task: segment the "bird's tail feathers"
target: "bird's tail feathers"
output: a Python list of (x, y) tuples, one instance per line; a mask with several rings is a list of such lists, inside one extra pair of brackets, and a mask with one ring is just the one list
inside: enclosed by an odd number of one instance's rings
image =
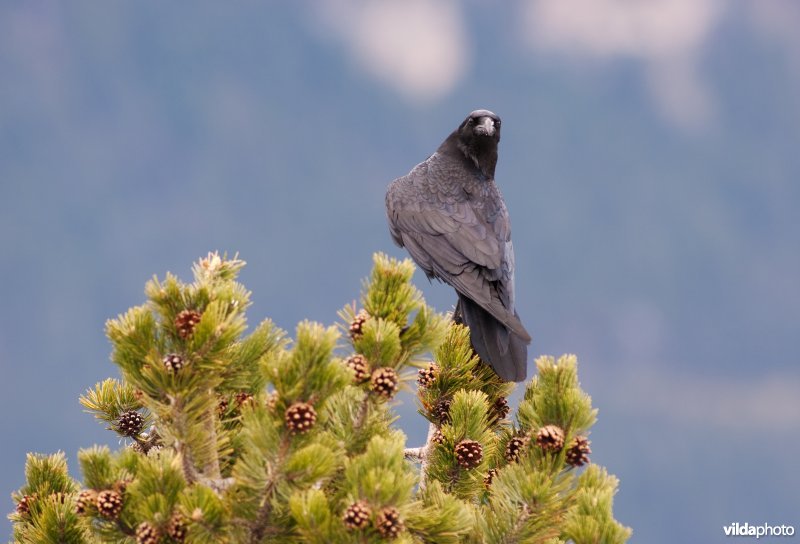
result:
[(509, 313), (507, 309), (499, 302), (493, 302), (488, 309), (488, 312), (496, 319), (505, 325), (518, 339), (526, 344), (530, 343), (532, 339), (530, 335), (520, 320), (516, 310), (513, 315)]
[(470, 330), (470, 337), (473, 348), (484, 362), (490, 365), (493, 369), (502, 379), (515, 382), (522, 381), (526, 378), (527, 363), (527, 342), (488, 312), (469, 298), (459, 294), (459, 299), (454, 315), (455, 320), (466, 324)]

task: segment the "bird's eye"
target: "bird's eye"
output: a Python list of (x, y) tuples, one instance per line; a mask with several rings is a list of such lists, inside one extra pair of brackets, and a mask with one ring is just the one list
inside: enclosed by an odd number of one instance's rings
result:
[(495, 125), (495, 126), (499, 128), (501, 124), (501, 121), (502, 120), (498, 119), (494, 121)]
[(470, 125), (474, 124), (474, 120), (473, 118), (469, 118), (468, 120), (468, 124)]

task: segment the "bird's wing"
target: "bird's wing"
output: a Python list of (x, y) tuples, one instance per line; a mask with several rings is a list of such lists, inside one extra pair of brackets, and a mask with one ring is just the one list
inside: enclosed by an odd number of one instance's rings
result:
[(513, 251), (510, 241), (510, 231), (507, 215), (500, 212), (491, 223), (477, 214), (468, 201), (451, 201), (410, 199), (405, 201), (387, 200), (390, 228), (395, 241), (406, 247), (420, 267), (430, 276), (438, 277), (477, 303), (524, 340), (529, 341), (530, 337), (513, 310)]

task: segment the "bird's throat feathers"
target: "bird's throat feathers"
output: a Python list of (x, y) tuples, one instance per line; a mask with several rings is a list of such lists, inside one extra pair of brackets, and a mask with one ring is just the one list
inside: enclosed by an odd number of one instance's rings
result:
[(459, 136), (458, 130), (450, 135), (440, 147), (439, 151), (445, 154), (455, 155), (456, 154), (462, 157), (488, 179), (494, 179), (496, 165), (498, 158), (497, 142), (491, 138), (476, 138), (466, 142)]
[(469, 145), (459, 141), (459, 149), (463, 154), (467, 158), (479, 169), (487, 179), (494, 179), (495, 170), (498, 158), (497, 146), (495, 142), (487, 139), (486, 141), (474, 141)]

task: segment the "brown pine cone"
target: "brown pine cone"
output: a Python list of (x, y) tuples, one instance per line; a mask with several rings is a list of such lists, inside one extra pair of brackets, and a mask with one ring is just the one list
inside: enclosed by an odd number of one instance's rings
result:
[(434, 363), (430, 363), (427, 367), (419, 370), (418, 375), (417, 381), (419, 386), (425, 388), (430, 387), (435, 381), (438, 376), (439, 372), (439, 367)]
[(160, 536), (158, 530), (148, 522), (142, 522), (137, 527), (135, 535), (137, 544), (158, 544)]
[(498, 470), (494, 468), (490, 469), (489, 469), (484, 477), (484, 484), (487, 489), (491, 486), (493, 480), (496, 476), (498, 474)]
[(517, 462), (521, 456), (528, 444), (529, 440), (528, 435), (521, 434), (510, 438), (506, 446), (505, 453), (505, 457), (508, 462)]
[(503, 420), (508, 414), (510, 410), (507, 399), (504, 397), (498, 397), (496, 401), (492, 405), (489, 410), (489, 419), (491, 423), (494, 423)]
[(369, 316), (365, 310), (361, 310), (354, 318), (349, 327), (349, 333), (350, 337), (353, 341), (360, 339), (363, 334), (363, 327)]
[(568, 464), (574, 467), (582, 466), (590, 462), (588, 455), (591, 454), (590, 443), (587, 437), (578, 435), (574, 438), (565, 455)]
[(287, 408), (285, 412), (285, 422), (287, 427), (292, 434), (303, 434), (309, 431), (315, 424), (317, 417), (314, 407), (310, 404), (302, 402), (296, 402)]
[(367, 360), (363, 355), (356, 353), (346, 359), (345, 364), (354, 374), (354, 381), (357, 385), (363, 383), (369, 380), (371, 376), (371, 371)]
[(30, 510), (31, 504), (35, 501), (36, 497), (35, 495), (24, 495), (16, 505), (16, 513), (23, 517), (30, 515)]
[(137, 435), (141, 432), (144, 422), (144, 418), (137, 410), (128, 410), (119, 415), (116, 423), (117, 431), (124, 436), (133, 437)]
[(564, 447), (564, 431), (559, 427), (555, 425), (546, 425), (537, 431), (536, 442), (543, 450), (553, 452), (558, 452)]
[(431, 411), (431, 414), (435, 421), (436, 421), (440, 424), (446, 423), (450, 421), (450, 410), (452, 399), (443, 397), (438, 400)]
[(175, 373), (181, 370), (185, 365), (185, 361), (181, 355), (175, 353), (171, 353), (166, 355), (163, 359), (163, 363), (166, 369), (171, 372)]
[(437, 429), (431, 438), (432, 443), (439, 444), (441, 444), (440, 445), (445, 443), (445, 438), (443, 434), (440, 429)]
[(96, 505), (97, 491), (93, 489), (85, 489), (80, 492), (76, 500), (75, 507), (75, 512), (78, 514), (85, 514), (94, 511)]
[(358, 530), (367, 527), (370, 523), (371, 510), (367, 504), (361, 501), (359, 501), (348, 506), (343, 515), (343, 521), (346, 527), (351, 530)]
[(229, 400), (225, 397), (221, 395), (217, 397), (218, 404), (217, 402), (217, 412), (220, 417), (224, 416), (228, 412), (229, 406)]
[(376, 521), (376, 525), (378, 532), (385, 538), (394, 540), (404, 528), (404, 524), (400, 517), (399, 511), (393, 507), (386, 507), (378, 515)]
[(235, 394), (234, 398), (238, 408), (240, 408), (246, 404), (252, 404), (253, 400), (253, 396), (251, 393), (242, 391), (244, 392), (239, 392)]
[(387, 367), (377, 369), (372, 373), (371, 380), (371, 384), (372, 390), (381, 396), (390, 399), (396, 394), (399, 388), (399, 377), (397, 373), (394, 369)]
[(180, 543), (184, 542), (187, 532), (187, 522), (183, 515), (179, 512), (174, 512), (167, 525), (167, 535), (174, 541)]
[(98, 493), (95, 502), (99, 515), (105, 518), (114, 520), (117, 519), (123, 507), (123, 497), (119, 492), (112, 490), (103, 490)]
[(191, 337), (197, 324), (201, 321), (202, 314), (194, 310), (183, 310), (176, 316), (174, 324), (181, 338), (186, 339)]
[(463, 468), (468, 469), (472, 469), (479, 465), (483, 457), (482, 445), (478, 442), (470, 439), (465, 439), (458, 443), (454, 449), (458, 464)]

